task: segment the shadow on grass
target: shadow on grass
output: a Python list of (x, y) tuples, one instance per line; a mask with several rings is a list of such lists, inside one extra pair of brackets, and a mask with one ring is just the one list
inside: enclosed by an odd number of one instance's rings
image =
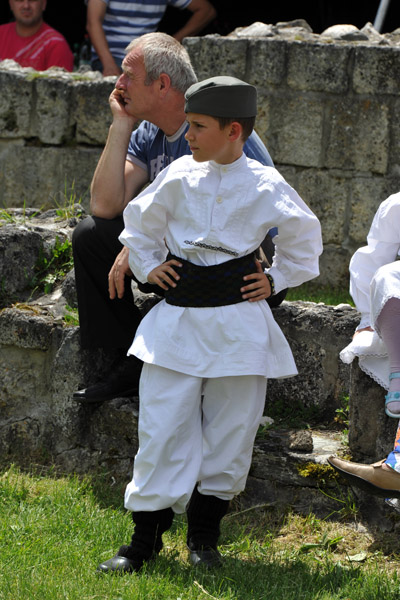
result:
[[(157, 560), (146, 568), (145, 577), (159, 580), (160, 589), (163, 578), (175, 583), (178, 588), (187, 590), (187, 598), (203, 598), (245, 600), (276, 600), (280, 599), (291, 600), (310, 600), (314, 598), (349, 598), (352, 589), (352, 599), (373, 600), (393, 600), (397, 597), (393, 583), (372, 576), (364, 575), (359, 567), (347, 567), (328, 561), (312, 561), (299, 558), (287, 559), (271, 556), (266, 552), (264, 557), (246, 560), (226, 555), (223, 548), (224, 563), (221, 569), (210, 571), (203, 568), (193, 568), (186, 560), (170, 554), (160, 555)], [(140, 572), (136, 577), (141, 578)]]

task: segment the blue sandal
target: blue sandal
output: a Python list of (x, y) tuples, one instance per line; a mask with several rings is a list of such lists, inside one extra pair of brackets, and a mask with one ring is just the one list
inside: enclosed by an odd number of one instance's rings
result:
[[(392, 413), (387, 407), (388, 404), (392, 402), (399, 402), (400, 404), (400, 391), (395, 391), (397, 392), (390, 391), (385, 397), (385, 413), (390, 417), (400, 419), (400, 412), (398, 413)], [(394, 372), (389, 375), (389, 381), (395, 378), (400, 378), (400, 372)]]

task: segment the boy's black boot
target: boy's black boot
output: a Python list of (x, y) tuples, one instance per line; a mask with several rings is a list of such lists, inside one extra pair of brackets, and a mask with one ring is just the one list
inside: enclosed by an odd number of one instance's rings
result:
[(148, 512), (143, 511), (133, 512), (132, 517), (135, 527), (130, 544), (121, 546), (115, 556), (99, 565), (96, 572), (104, 573), (130, 573), (139, 571), (145, 562), (157, 556), (161, 550), (163, 545), (162, 540), (162, 534), (170, 528), (173, 522), (174, 514), (171, 508)]
[(229, 506), (229, 501), (220, 499), (214, 496), (200, 494), (196, 488), (193, 493), (187, 509), (187, 519), (188, 523), (187, 538), (187, 543), (190, 553), (190, 561), (195, 566), (202, 565), (207, 568), (212, 568), (222, 566), (222, 558), (217, 548), (217, 545), (220, 534), (220, 523), (227, 511)]

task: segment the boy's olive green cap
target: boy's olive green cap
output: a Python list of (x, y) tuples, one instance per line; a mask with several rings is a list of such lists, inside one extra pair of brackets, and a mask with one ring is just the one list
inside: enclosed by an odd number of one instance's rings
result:
[(191, 112), (215, 117), (242, 118), (255, 117), (257, 113), (257, 91), (255, 87), (239, 79), (228, 76), (217, 76), (196, 83), (189, 87), (185, 94), (185, 113)]

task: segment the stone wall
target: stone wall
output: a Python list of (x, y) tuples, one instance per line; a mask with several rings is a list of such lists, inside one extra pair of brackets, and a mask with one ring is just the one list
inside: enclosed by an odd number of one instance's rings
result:
[[(295, 187), (321, 220), (324, 240), (324, 253), (321, 260), (321, 276), (315, 283), (347, 286), (349, 258), (355, 249), (363, 244), (374, 213), (380, 202), (400, 188), (400, 145), (399, 138), (400, 90), (398, 33), (380, 35), (369, 25), (360, 31), (355, 28), (315, 35), (305, 22), (273, 25), (256, 24), (223, 37), (217, 35), (189, 38), (184, 41), (200, 79), (216, 73), (233, 75), (255, 84), (259, 91), (259, 111), (257, 129), (281, 173)], [(106, 138), (111, 116), (107, 100), (116, 78), (103, 78), (97, 73), (66, 73), (57, 69), (41, 73), (17, 67), (13, 61), (3, 61), (0, 66), (0, 205), (44, 207), (71, 200), (76, 193), (88, 207), (90, 181)]]
[(115, 78), (102, 78), (100, 74), (89, 72), (85, 74), (71, 74), (56, 68), (39, 74), (30, 68), (21, 69), (12, 61), (0, 61), (0, 85), (2, 92), (0, 99), (0, 205), (6, 207), (52, 207), (81, 198), (84, 205), (88, 207), (90, 182), (106, 139), (111, 118), (107, 99), (114, 86)]

